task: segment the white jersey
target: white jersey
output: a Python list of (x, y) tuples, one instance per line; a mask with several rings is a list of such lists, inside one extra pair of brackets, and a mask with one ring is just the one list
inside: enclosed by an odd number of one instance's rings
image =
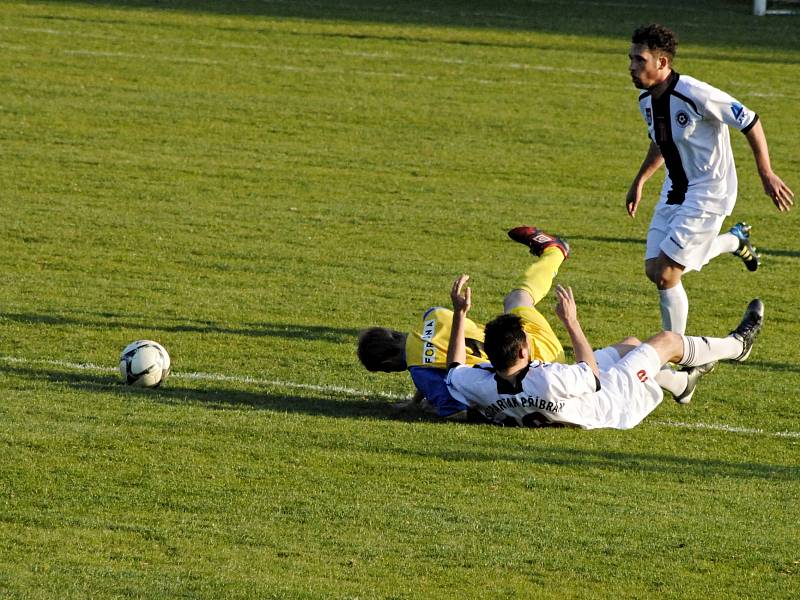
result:
[(515, 385), (497, 376), (489, 363), (473, 366), (459, 365), (450, 369), (446, 381), (449, 391), (453, 398), (477, 410), (490, 421), (502, 425), (535, 427), (552, 426), (573, 426), (587, 429), (604, 428), (628, 429), (640, 423), (663, 399), (663, 393), (654, 379), (661, 366), (658, 355), (651, 346), (644, 344), (621, 359), (612, 347), (595, 352), (601, 376), (596, 378), (588, 365), (582, 362), (572, 365), (534, 361), (519, 376)]
[(698, 80), (672, 71), (667, 89), (656, 101), (648, 90), (639, 96), (640, 111), (647, 125), (650, 139), (657, 144), (665, 161), (667, 172), (661, 194), (660, 203), (678, 204), (716, 214), (729, 215), (733, 211), (738, 189), (738, 183), (730, 140), (729, 126), (745, 133), (757, 123), (758, 116), (726, 93)]

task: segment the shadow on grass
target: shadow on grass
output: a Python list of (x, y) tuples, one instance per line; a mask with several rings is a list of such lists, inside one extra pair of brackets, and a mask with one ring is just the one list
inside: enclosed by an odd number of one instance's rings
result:
[[(410, 421), (425, 421), (447, 427), (449, 423), (421, 413), (406, 413), (395, 410), (387, 401), (367, 398), (356, 399), (341, 393), (339, 398), (290, 395), (266, 391), (251, 391), (178, 387), (171, 381), (167, 387), (156, 389), (128, 388), (111, 376), (38, 369), (4, 365), (3, 370), (31, 380), (45, 380), (89, 393), (111, 393), (169, 404), (189, 403), (203, 405), (211, 409), (223, 409), (248, 407), (282, 413), (295, 413), (336, 418)], [(427, 459), (434, 458), (446, 461), (495, 463), (499, 461), (545, 464), (554, 466), (581, 469), (588, 468), (629, 471), (635, 473), (656, 473), (692, 477), (728, 477), (796, 481), (800, 478), (800, 466), (762, 464), (651, 453), (637, 453), (526, 445), (518, 448), (494, 446), (489, 451), (436, 449), (435, 444), (425, 451), (392, 447), (383, 449), (371, 447), (372, 451)], [(535, 442), (537, 433), (531, 432), (530, 441)]]
[(595, 242), (602, 243), (625, 244), (639, 245), (644, 246), (645, 242), (645, 238), (616, 237), (600, 236), (566, 236), (570, 242)]
[(777, 374), (791, 372), (800, 373), (800, 366), (796, 363), (782, 363), (749, 359), (745, 363), (741, 363), (760, 373), (764, 373), (771, 370)]
[[(604, 37), (619, 40), (621, 63), (625, 61), (630, 34), (636, 26), (646, 22), (663, 22), (675, 28), (686, 42), (708, 46), (768, 48), (790, 51), (794, 19), (755, 19), (747, 2), (735, 4), (725, 0), (710, 0), (702, 3), (686, 1), (675, 5), (643, 5), (640, 0), (579, 0), (568, 2), (531, 2), (527, 0), (444, 0), (434, 3), (423, 0), (401, 0), (390, 3), (378, 0), (248, 0), (70, 0), (61, 3), (118, 11), (122, 9), (218, 15), (233, 17), (258, 17), (330, 21), (369, 25), (382, 24), (429, 27), (458, 27), (471, 30), (498, 29), (578, 36)], [(101, 17), (64, 15), (30, 15), (31, 19), (64, 19), (98, 23), (124, 23), (118, 13)], [(421, 29), (418, 35), (401, 38), (405, 41), (426, 42), (426, 32)], [(353, 38), (376, 37), (354, 31), (343, 36)], [(52, 0), (29, 0), (28, 5), (37, 3), (52, 6)], [(226, 21), (224, 29), (236, 30), (235, 21)], [(464, 39), (451, 42), (468, 44), (481, 43)], [(344, 35), (329, 31), (318, 35)], [(758, 62), (769, 61), (772, 57), (760, 57)], [(254, 32), (250, 22), (248, 32)]]
[(796, 258), (800, 257), (800, 251), (796, 250), (784, 250), (768, 248), (761, 247), (759, 246), (758, 250), (762, 255), (771, 256), (777, 256), (789, 258)]
[(409, 450), (392, 451), (428, 458), (433, 456), (444, 461), (489, 462), (505, 461), (514, 462), (534, 462), (550, 466), (622, 470), (637, 473), (655, 473), (691, 477), (723, 477), (777, 479), (796, 482), (800, 476), (800, 467), (789, 465), (776, 465), (729, 461), (712, 458), (693, 458), (681, 455), (576, 449), (560, 447), (556, 449), (536, 447), (527, 447), (519, 450), (500, 449), (489, 452), (467, 451), (438, 451), (434, 449), (424, 452), (416, 452)]
[(355, 398), (342, 392), (310, 392), (304, 396), (283, 393), (266, 390), (262, 391), (237, 390), (217, 387), (190, 387), (183, 384), (176, 378), (172, 378), (162, 387), (153, 390), (125, 386), (116, 375), (99, 374), (83, 371), (79, 372), (37, 368), (18, 365), (0, 363), (0, 371), (36, 381), (44, 380), (71, 388), (91, 393), (114, 394), (170, 404), (192, 403), (218, 409), (251, 407), (255, 409), (289, 413), (300, 413), (333, 417), (411, 420), (434, 420), (417, 413), (402, 412), (394, 409), (389, 401), (368, 396)]
[(218, 334), (257, 337), (279, 337), (289, 339), (316, 340), (350, 344), (357, 335), (359, 330), (318, 325), (303, 325), (272, 323), (251, 323), (241, 327), (231, 327), (204, 321), (194, 321), (154, 325), (151, 320), (139, 322), (128, 320), (131, 316), (111, 313), (100, 313), (89, 318), (74, 316), (52, 315), (29, 313), (0, 313), (0, 321), (5, 320), (34, 325), (76, 326), (86, 329), (109, 330), (136, 330), (152, 332)]

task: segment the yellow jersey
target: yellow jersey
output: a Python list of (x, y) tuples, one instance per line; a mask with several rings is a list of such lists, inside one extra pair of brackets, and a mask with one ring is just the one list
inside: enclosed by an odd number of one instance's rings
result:
[[(453, 316), (453, 311), (442, 307), (432, 307), (423, 314), (421, 331), (413, 331), (407, 335), (405, 350), (407, 367), (422, 367), (447, 368), (446, 359), (450, 339)], [(465, 323), (465, 340), (467, 352), (467, 364), (471, 365), (483, 363), (488, 361), (488, 357), (483, 349), (484, 333), (484, 328), (467, 317)]]

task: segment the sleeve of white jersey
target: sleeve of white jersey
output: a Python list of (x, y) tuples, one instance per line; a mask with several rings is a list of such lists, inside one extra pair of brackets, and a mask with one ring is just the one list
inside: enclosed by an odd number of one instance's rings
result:
[(738, 130), (746, 130), (755, 122), (757, 115), (734, 98), (725, 92), (709, 85), (705, 85), (695, 90), (701, 105), (704, 118), (712, 118)]
[(584, 362), (570, 365), (556, 363), (552, 363), (549, 367), (549, 379), (548, 383), (550, 390), (555, 396), (565, 398), (578, 397), (593, 393), (597, 390), (597, 381), (594, 374), (588, 364)]
[(644, 101), (640, 99), (639, 104), (640, 113), (643, 120), (647, 126), (647, 135), (649, 140), (654, 141), (651, 135), (650, 130), (651, 123), (647, 116), (647, 109)]
[(468, 406), (470, 405), (470, 402), (462, 392), (459, 385), (460, 381), (467, 373), (467, 371), (472, 368), (465, 365), (459, 365), (452, 368), (448, 371), (445, 381), (449, 392), (454, 399)]

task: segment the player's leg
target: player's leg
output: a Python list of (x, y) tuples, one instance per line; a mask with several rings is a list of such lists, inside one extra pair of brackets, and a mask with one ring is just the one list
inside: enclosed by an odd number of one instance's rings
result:
[(531, 357), (546, 362), (564, 361), (564, 352), (561, 343), (549, 323), (534, 306), (547, 295), (562, 263), (569, 256), (570, 248), (566, 240), (545, 232), (537, 227), (521, 226), (507, 232), (511, 239), (528, 247), (532, 255), (540, 258), (527, 268), (504, 300), (504, 311), (516, 314), (521, 318), (531, 346)]
[[(676, 370), (666, 366), (662, 366), (660, 371), (655, 374), (654, 378), (661, 388), (672, 393), (676, 400), (682, 403), (688, 403), (700, 376), (710, 371), (717, 363), (712, 363), (711, 367), (692, 367), (691, 369), (697, 371), (698, 375), (692, 375), (693, 382), (690, 386), (690, 370)], [(614, 345), (595, 351), (595, 358), (601, 371), (607, 370), (641, 345), (641, 341), (634, 337), (628, 337)]]
[(594, 354), (598, 369), (602, 372), (610, 369), (632, 351), (642, 345), (640, 340), (632, 336), (625, 338), (616, 344), (595, 350)]
[(662, 252), (657, 257), (646, 261), (646, 273), (648, 277), (656, 286), (659, 292), (659, 302), (663, 329), (681, 334), (685, 332), (688, 319), (688, 312), (689, 306), (688, 297), (682, 283), (682, 277), (685, 269), (683, 265), (677, 262)]
[(740, 222), (731, 227), (729, 231), (718, 235), (713, 244), (709, 260), (723, 253), (731, 253), (741, 258), (748, 270), (752, 272), (757, 270), (760, 264), (760, 256), (750, 240), (750, 236), (751, 226), (743, 222)]
[(716, 368), (717, 362), (716, 361), (705, 364), (691, 367), (685, 367), (679, 370), (674, 369), (668, 366), (664, 366), (655, 377), (655, 379), (662, 389), (670, 392), (673, 396), (674, 400), (680, 404), (689, 404), (699, 381), (703, 376), (709, 374)]
[(658, 205), (648, 234), (647, 255), (647, 268), (648, 276), (659, 289), (663, 329), (684, 334), (688, 317), (688, 298), (681, 282), (684, 273), (694, 270), (699, 271), (713, 256), (712, 248), (718, 235), (725, 215), (717, 215), (677, 205)]
[[(606, 427), (621, 429), (630, 429), (638, 424), (660, 404), (663, 398), (663, 391), (656, 380), (656, 376), (661, 368), (660, 359), (654, 348), (646, 344), (627, 344), (620, 344), (629, 349), (622, 358), (618, 358), (613, 346), (595, 352), (600, 372), (601, 389), (594, 395), (595, 409), (591, 412), (594, 422), (589, 424), (589, 428)], [(611, 363), (602, 359), (606, 353), (616, 358)]]
[(517, 307), (527, 306), (532, 307), (547, 295), (562, 263), (569, 255), (569, 244), (563, 239), (545, 232), (535, 227), (522, 226), (509, 230), (508, 234), (511, 239), (529, 247), (531, 254), (538, 256), (539, 260), (530, 265), (525, 271), (504, 300), (504, 311), (509, 312)]
[(613, 361), (616, 362), (625, 356), (630, 352), (640, 346), (642, 342), (637, 337), (629, 336), (619, 342), (608, 347), (612, 349), (616, 352), (617, 358)]
[(764, 303), (756, 298), (749, 304), (739, 325), (726, 337), (722, 338), (679, 335), (673, 332), (663, 331), (644, 342), (653, 347), (658, 354), (662, 365), (670, 362), (689, 367), (704, 365), (721, 360), (743, 361), (747, 359), (754, 343), (763, 325), (764, 313)]
[(682, 284), (683, 266), (668, 257), (661, 249), (662, 243), (668, 238), (670, 231), (670, 223), (676, 211), (675, 205), (658, 204), (653, 214), (646, 239), (645, 272), (649, 280), (656, 284), (659, 294), (659, 303), (663, 330), (684, 334), (688, 318), (688, 297)]

